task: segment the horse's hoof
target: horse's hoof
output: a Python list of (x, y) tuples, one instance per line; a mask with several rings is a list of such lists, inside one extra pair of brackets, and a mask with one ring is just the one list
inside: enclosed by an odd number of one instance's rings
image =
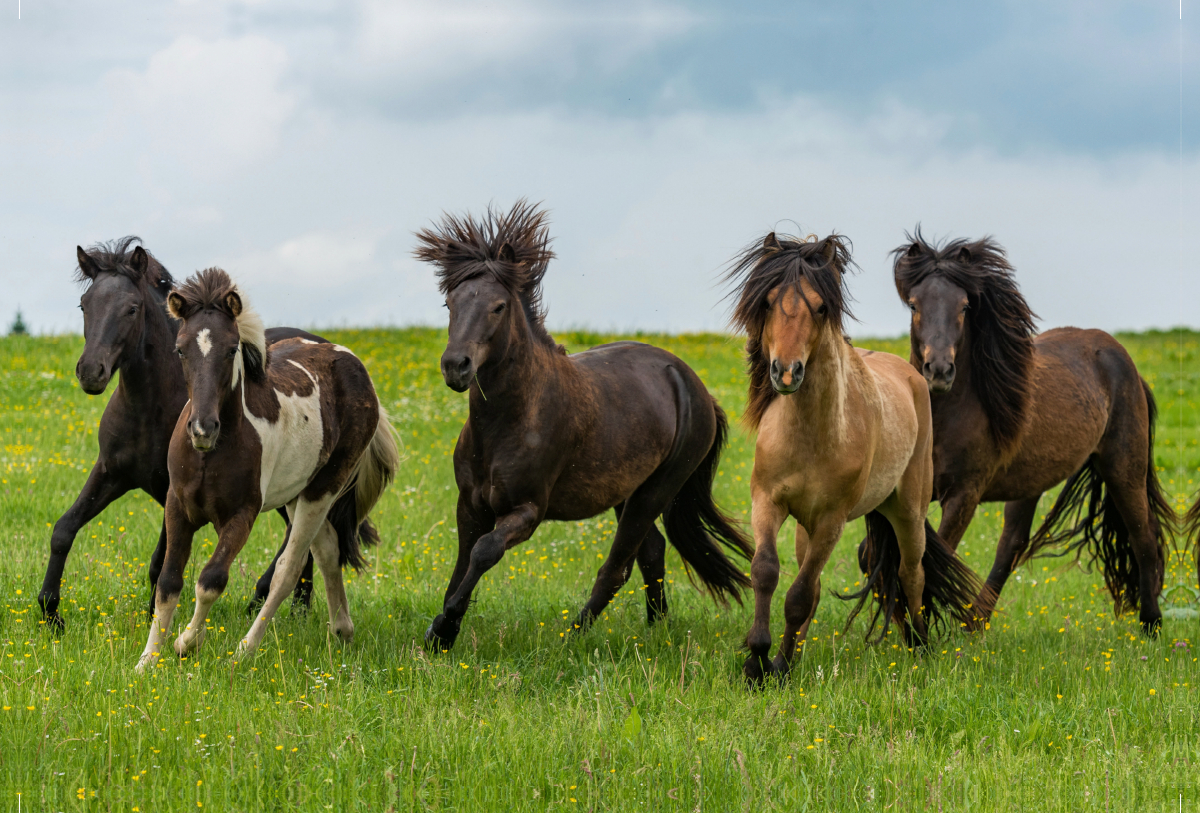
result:
[(255, 616), (265, 602), (265, 596), (261, 596), (255, 595), (245, 608), (245, 615), (249, 617)]
[(454, 621), (448, 620), (444, 614), (438, 614), (427, 629), (425, 636), (425, 644), (428, 651), (441, 652), (451, 649), (457, 637), (461, 623), (461, 619)]
[(764, 685), (766, 678), (774, 672), (774, 664), (764, 655), (750, 654), (743, 665), (743, 675), (752, 688), (760, 688)]
[(1149, 638), (1154, 639), (1158, 637), (1162, 622), (1162, 618), (1160, 614), (1159, 616), (1141, 620), (1143, 633)]
[(771, 671), (774, 676), (781, 680), (786, 680), (790, 673), (790, 665), (781, 652), (771, 661)]
[(51, 628), (54, 632), (60, 634), (65, 631), (65, 621), (56, 610), (51, 612), (42, 614), (47, 626)]

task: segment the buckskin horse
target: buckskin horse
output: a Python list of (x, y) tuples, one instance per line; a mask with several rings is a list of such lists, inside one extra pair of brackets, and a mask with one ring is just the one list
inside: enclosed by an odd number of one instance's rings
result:
[[(972, 573), (941, 540), (925, 518), (933, 486), (932, 429), (928, 391), (924, 381), (901, 357), (853, 348), (842, 330), (848, 313), (845, 275), (851, 264), (849, 241), (838, 235), (810, 239), (781, 238), (772, 232), (736, 257), (726, 279), (736, 284), (733, 323), (748, 334), (749, 397), (744, 422), (758, 432), (751, 481), (751, 521), (756, 545), (751, 570), (755, 601), (754, 621), (745, 641), (749, 652), (743, 671), (750, 683), (759, 684), (769, 675), (786, 676), (814, 618), (820, 596), (820, 576), (848, 521), (866, 516), (867, 583), (851, 597), (859, 599), (851, 620), (871, 596), (876, 602), (868, 638), (882, 614), (881, 638), (894, 620), (911, 646), (925, 644), (930, 628), (944, 624), (946, 614), (963, 625), (973, 617), (969, 606), (980, 586)], [(771, 660), (770, 608), (781, 570), (775, 540), (788, 516), (796, 519), (795, 546), (799, 572), (784, 601), (785, 628), (776, 658)]]
[[(1162, 622), (1159, 606), (1167, 541), (1176, 518), (1162, 491), (1154, 464), (1155, 398), (1125, 349), (1107, 332), (1067, 327), (1034, 335), (1034, 315), (1020, 292), (1003, 248), (990, 238), (973, 241), (958, 239), (937, 246), (925, 240), (919, 230), (893, 252), (896, 289), (911, 312), (911, 365), (922, 374), (931, 393), (934, 428), (934, 496), (943, 506), (939, 534), (956, 549), (980, 502), (1004, 501), (1004, 523), (993, 565), (977, 607), (981, 621), (986, 621), (1012, 569), (1037, 553), (1060, 547), (1099, 560), (1117, 614), (1137, 608), (1144, 632), (1153, 636)], [(1037, 533), (1030, 534), (1040, 496), (1065, 480), (1065, 485)]]
[[(165, 267), (132, 236), (88, 248), (77, 247), (77, 281), (88, 285), (79, 303), (84, 317), (85, 346), (75, 368), (82, 390), (91, 395), (103, 394), (114, 374), (119, 372), (118, 384), (102, 415), (97, 434), (99, 453), (83, 488), (70, 508), (57, 520), (51, 536), (50, 555), (38, 601), (45, 620), (56, 629), (64, 629), (64, 620), (58, 611), (63, 571), (79, 530), (117, 499), (132, 489), (142, 489), (162, 506), (168, 491), (167, 448), (179, 414), (188, 396), (175, 346), (176, 325), (165, 309), (165, 299), (176, 283)], [(152, 590), (158, 579), (166, 544), (164, 523), (149, 564), (149, 580)], [(306, 607), (311, 599), (312, 565), (310, 558), (296, 590), (296, 600)], [(298, 336), (322, 342), (321, 338), (294, 328), (277, 328), (266, 331), (267, 343)], [(261, 602), (275, 565), (274, 561), (260, 582)], [(153, 592), (148, 603), (153, 613)]]
[(506, 214), (490, 210), (481, 221), (445, 216), (437, 228), (419, 231), (417, 257), (434, 264), (449, 308), (449, 341), (440, 362), (444, 380), (455, 392), (469, 391), (469, 414), (454, 451), (459, 549), (442, 608), (425, 633), (427, 645), (445, 650), (454, 643), (477, 581), (511, 548), (529, 539), (543, 520), (581, 520), (613, 508), (619, 521), (610, 553), (599, 569), (590, 597), (577, 616), (573, 628), (583, 632), (625, 584), (635, 559), (644, 578), (648, 621), (652, 623), (668, 609), (664, 586), (665, 540), (653, 523), (661, 515), (668, 539), (715, 600), (739, 599), (748, 578), (724, 555), (721, 545), (748, 557), (750, 544), (712, 501), (711, 487), (726, 434), (726, 417), (693, 370), (669, 352), (636, 342), (617, 342), (568, 356), (545, 329), (540, 286), (551, 257), (545, 212), (521, 200)]
[(168, 454), (170, 484), (165, 507), (167, 549), (156, 592), (155, 614), (137, 669), (153, 664), (173, 620), (195, 531), (211, 522), (219, 535), (216, 548), (197, 579), (194, 617), (173, 645), (179, 656), (197, 650), (203, 642), (207, 613), (226, 586), (231, 563), (246, 542), (258, 513), (287, 506), (291, 527), (266, 600), (238, 649), (242, 656), (254, 653), (284, 596), (293, 589), (310, 546), (324, 578), (331, 628), (344, 641), (354, 636), (341, 575), (342, 565), (361, 566), (360, 536), (376, 535), (366, 518), (394, 474), (398, 461), (396, 441), (364, 364), (345, 347), (297, 338), (267, 346), (261, 320), (225, 271), (213, 268), (200, 272), (167, 296), (168, 309), (181, 322), (174, 345), (180, 357), (189, 400), (177, 419)]

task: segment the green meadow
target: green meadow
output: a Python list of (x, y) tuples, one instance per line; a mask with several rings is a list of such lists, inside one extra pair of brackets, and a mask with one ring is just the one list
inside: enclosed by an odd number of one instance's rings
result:
[[(827, 594), (854, 588), (861, 521), (850, 526), (823, 578), (824, 597), (798, 667), (786, 684), (752, 692), (741, 681), (741, 642), (751, 620), (750, 606), (718, 607), (692, 587), (674, 551), (668, 556), (669, 617), (647, 629), (639, 574), (585, 636), (566, 634), (615, 530), (612, 514), (577, 523), (547, 523), (483, 579), (454, 650), (444, 655), (422, 651), (422, 633), (439, 607), (456, 551), (451, 453), (468, 404), (443, 385), (437, 368), (444, 330), (336, 330), (325, 334), (363, 357), (403, 442), (404, 462), (373, 516), (384, 540), (347, 586), (357, 637), (347, 646), (327, 634), (324, 592), (319, 582), (310, 614), (281, 610), (256, 658), (237, 663), (232, 652), (249, 624), (244, 606), (285, 530), (277, 515), (262, 515), (211, 618), (200, 656), (179, 661), (173, 653), (143, 677), (132, 671), (146, 638), (146, 564), (157, 538), (162, 510), (142, 493), (124, 496), (80, 533), (65, 575), (62, 635), (41, 623), (37, 602), (53, 523), (75, 498), (95, 457), (97, 423), (108, 396), (84, 396), (72, 374), (83, 340), (77, 336), (0, 338), (0, 811), (23, 811), (312, 810), (994, 810), (1200, 810), (1200, 592), (1190, 554), (1176, 553), (1167, 572), (1162, 635), (1148, 641), (1133, 616), (1115, 617), (1099, 575), (1068, 559), (1039, 559), (1015, 573), (988, 632), (944, 636), (923, 653), (907, 652), (894, 635), (877, 646), (864, 644), (862, 620), (843, 633), (848, 606)], [(1161, 409), (1155, 460), (1168, 491), (1183, 508), (1200, 483), (1200, 334), (1177, 331), (1120, 336), (1154, 389)], [(694, 367), (734, 418), (745, 399), (740, 340), (722, 335), (634, 336), (669, 349)], [(754, 439), (738, 428), (722, 458), (716, 500), (735, 516), (747, 516)], [(960, 549), (971, 567), (986, 575), (1001, 527), (999, 504), (983, 506)], [(198, 534), (175, 632), (190, 614), (194, 579), (216, 540), (211, 528)], [(567, 332), (556, 337), (573, 351), (617, 337)], [(784, 570), (774, 617), (781, 633), (783, 594), (797, 566), (783, 545)], [(907, 355), (906, 339), (859, 343)]]

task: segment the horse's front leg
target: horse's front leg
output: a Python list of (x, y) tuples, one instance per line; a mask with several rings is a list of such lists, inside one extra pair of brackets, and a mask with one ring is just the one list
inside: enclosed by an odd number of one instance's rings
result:
[(755, 540), (755, 551), (751, 565), (751, 578), (755, 599), (754, 622), (746, 637), (746, 646), (750, 653), (743, 667), (744, 675), (753, 683), (760, 683), (774, 668), (768, 658), (771, 645), (770, 620), (771, 603), (779, 578), (779, 561), (776, 544), (778, 532), (788, 514), (787, 509), (774, 501), (768, 493), (757, 486), (753, 486), (752, 497), (751, 522)]
[[(507, 549), (529, 538), (537, 527), (544, 510), (530, 501), (497, 518), (494, 529), (479, 536), (470, 549), (465, 572), (459, 577), (464, 538), (460, 526), (460, 561), (456, 568), (444, 603), (443, 612), (436, 617), (427, 629), (425, 637), (426, 646), (437, 651), (445, 651), (451, 648), (456, 639), (472, 593), (481, 577), (499, 561)], [(472, 527), (467, 530), (472, 533), (478, 528)]]
[(965, 484), (962, 488), (941, 501), (942, 515), (938, 529), (938, 535), (951, 549), (956, 550), (961, 542), (979, 504), (982, 492), (971, 484)]
[(169, 492), (165, 507), (165, 519), (167, 534), (166, 552), (161, 573), (155, 588), (155, 613), (150, 622), (147, 643), (135, 669), (141, 673), (158, 659), (161, 647), (170, 629), (183, 584), (183, 575), (190, 555), (193, 537), (198, 527), (189, 520), (183, 507), (173, 492)]
[(255, 520), (255, 511), (249, 510), (239, 513), (218, 527), (218, 545), (198, 577), (195, 592), (196, 601), (192, 620), (174, 643), (175, 652), (181, 657), (200, 648), (204, 639), (209, 610), (227, 586), (230, 567), (247, 540)]
[(785, 630), (778, 654), (771, 665), (777, 674), (786, 675), (790, 670), (793, 659), (804, 641), (820, 600), (820, 576), (841, 536), (845, 521), (843, 517), (830, 515), (821, 519), (815, 526), (811, 534), (797, 522), (796, 535), (796, 557), (799, 564), (799, 572), (785, 599)]
[(114, 500), (129, 490), (128, 486), (116, 477), (106, 473), (104, 465), (98, 460), (73, 505), (58, 520), (53, 529), (50, 546), (50, 555), (42, 587), (38, 599), (43, 616), (49, 624), (58, 630), (62, 630), (65, 624), (58, 612), (63, 571), (78, 531), (102, 511)]

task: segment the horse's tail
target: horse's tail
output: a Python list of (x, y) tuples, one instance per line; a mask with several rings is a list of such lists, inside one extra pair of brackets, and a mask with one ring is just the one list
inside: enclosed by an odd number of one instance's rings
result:
[[(865, 516), (867, 531), (864, 549), (867, 571), (866, 582), (861, 589), (848, 595), (834, 594), (845, 600), (858, 600), (845, 623), (846, 631), (869, 599), (875, 602), (866, 637), (868, 642), (877, 643), (885, 637), (892, 620), (907, 629), (907, 601), (900, 578), (901, 557), (898, 539), (890, 522), (879, 511), (872, 511)], [(926, 519), (925, 526), (925, 548), (921, 562), (925, 577), (922, 610), (929, 631), (945, 627), (952, 620), (956, 628), (973, 627), (977, 619), (973, 604), (984, 588), (979, 579), (941, 538)], [(871, 637), (882, 616), (882, 625), (877, 636)]]
[(1181, 550), (1185, 552), (1190, 548), (1194, 548), (1196, 554), (1197, 584), (1200, 585), (1200, 543), (1197, 539), (1197, 534), (1200, 530), (1200, 493), (1198, 493), (1195, 501), (1183, 517), (1182, 524), (1179, 530), (1184, 540)]
[(327, 516), (338, 536), (339, 566), (351, 565), (357, 572), (367, 565), (361, 548), (379, 543), (379, 533), (368, 517), (385, 488), (391, 483), (399, 464), (400, 457), (394, 433), (389, 417), (381, 405), (376, 430), (353, 475)]
[(686, 481), (662, 515), (667, 537), (680, 554), (689, 569), (689, 578), (692, 570), (707, 587), (714, 599), (727, 606), (729, 597), (741, 603), (741, 589), (750, 586), (750, 578), (726, 556), (720, 544), (747, 559), (753, 555), (753, 545), (727, 516), (716, 505), (712, 496), (712, 486), (721, 452), (726, 442), (728, 429), (727, 417), (714, 399), (712, 403), (717, 425), (714, 440), (702, 462)]
[[(1093, 459), (1089, 458), (1082, 468), (1069, 478), (1025, 551), (1014, 563), (1014, 569), (1044, 550), (1065, 546), (1061, 555), (1074, 554), (1077, 561), (1087, 552), (1090, 564), (1099, 559), (1107, 588), (1114, 601), (1116, 615), (1140, 607), (1140, 575), (1128, 529)], [(1148, 440), (1145, 490), (1151, 534), (1158, 550), (1156, 582), (1161, 585), (1165, 564), (1168, 542), (1176, 526), (1175, 515), (1162, 489), (1154, 462), (1154, 439), (1158, 406), (1144, 378), (1141, 382), (1148, 409)]]

